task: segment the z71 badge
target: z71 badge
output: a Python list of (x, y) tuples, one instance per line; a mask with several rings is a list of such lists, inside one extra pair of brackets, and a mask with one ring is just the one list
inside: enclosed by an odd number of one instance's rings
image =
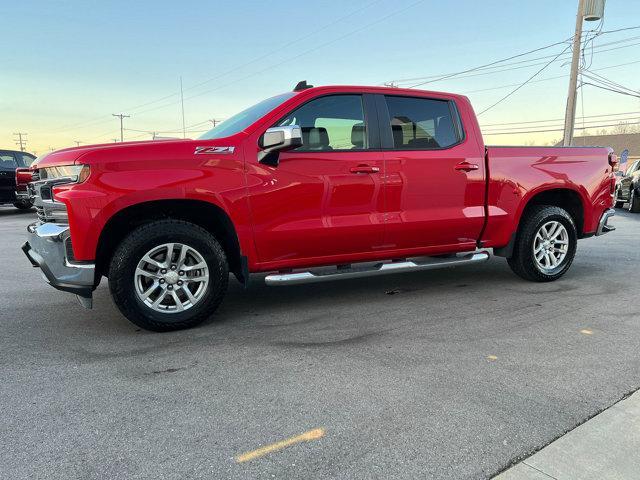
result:
[(194, 154), (230, 154), (234, 153), (235, 147), (233, 146), (198, 146), (195, 150)]

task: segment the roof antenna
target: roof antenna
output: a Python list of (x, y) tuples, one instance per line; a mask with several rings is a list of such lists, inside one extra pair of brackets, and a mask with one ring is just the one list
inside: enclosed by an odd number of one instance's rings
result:
[(304, 80), (299, 82), (298, 82), (293, 91), (296, 92), (311, 88), (313, 88), (313, 85), (309, 85), (306, 80)]

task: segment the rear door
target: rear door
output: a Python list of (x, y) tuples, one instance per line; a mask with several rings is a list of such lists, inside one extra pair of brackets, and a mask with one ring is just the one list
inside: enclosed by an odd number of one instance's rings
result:
[(279, 154), (279, 165), (275, 167), (259, 164), (256, 158), (247, 158), (250, 202), (253, 218), (255, 242), (260, 262), (292, 265), (348, 262), (351, 255), (379, 249), (384, 235), (383, 174), (384, 164), (378, 141), (377, 118), (372, 96), (357, 94), (333, 94), (316, 97), (287, 114), (272, 126), (300, 125), (303, 135), (303, 147)]
[(484, 224), (485, 188), (485, 175), (484, 152), (480, 152), (477, 143), (468, 137), (454, 101), (444, 98), (433, 98), (392, 95), (378, 96), (382, 143), (385, 148), (386, 182), (385, 249), (414, 249), (423, 253), (474, 249)]
[(7, 151), (0, 151), (0, 202), (6, 203), (11, 202), (15, 199), (15, 172), (18, 165), (13, 152)]

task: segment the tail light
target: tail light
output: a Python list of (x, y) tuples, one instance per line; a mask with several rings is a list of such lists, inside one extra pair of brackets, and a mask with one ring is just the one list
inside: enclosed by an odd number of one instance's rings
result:
[(16, 169), (16, 190), (21, 191), (26, 191), (28, 183), (32, 181), (32, 172), (28, 169)]

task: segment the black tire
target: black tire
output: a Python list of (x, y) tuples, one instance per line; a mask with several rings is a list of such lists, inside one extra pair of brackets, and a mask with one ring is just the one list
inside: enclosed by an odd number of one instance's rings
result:
[[(540, 282), (547, 282), (556, 280), (566, 273), (570, 267), (575, 256), (577, 245), (577, 233), (574, 221), (567, 211), (561, 208), (553, 206), (536, 206), (529, 210), (526, 217), (522, 219), (517, 234), (512, 257), (507, 259), (509, 265), (514, 273), (526, 280)], [(534, 240), (537, 232), (544, 224), (551, 221), (557, 221), (564, 226), (568, 234), (568, 247), (566, 255), (559, 265), (552, 270), (543, 271), (537, 264), (533, 251)]]
[(629, 196), (629, 206), (628, 208), (629, 212), (636, 213), (640, 213), (640, 199), (636, 192), (636, 189), (632, 188), (630, 191)]
[[(119, 245), (114, 253), (109, 266), (109, 287), (115, 303), (124, 316), (133, 323), (145, 329), (160, 332), (191, 328), (201, 323), (212, 315), (221, 302), (226, 292), (228, 284), (229, 270), (225, 252), (212, 234), (195, 224), (178, 220), (162, 220), (143, 225), (131, 232)], [(192, 307), (181, 312), (165, 313), (154, 310), (141, 301), (136, 293), (135, 280), (135, 272), (139, 261), (148, 251), (156, 246), (173, 242), (185, 244), (197, 250), (202, 256), (207, 264), (209, 275), (209, 283), (203, 297)]]
[(32, 208), (33, 207), (33, 203), (29, 201), (25, 201), (27, 202), (16, 202), (13, 204), (15, 208), (17, 208), (21, 210), (28, 210)]

